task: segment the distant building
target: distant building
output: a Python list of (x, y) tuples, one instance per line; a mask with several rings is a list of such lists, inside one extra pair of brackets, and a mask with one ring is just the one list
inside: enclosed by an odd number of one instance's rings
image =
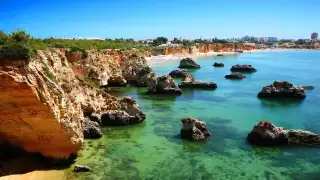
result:
[(277, 37), (269, 37), (268, 36), (267, 41), (272, 42), (274, 42), (278, 40)]
[(314, 41), (318, 40), (318, 34), (319, 33), (315, 32), (311, 34), (311, 40), (316, 40)]

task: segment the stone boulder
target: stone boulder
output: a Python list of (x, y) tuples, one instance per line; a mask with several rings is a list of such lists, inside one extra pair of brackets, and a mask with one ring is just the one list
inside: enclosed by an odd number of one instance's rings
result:
[(106, 86), (113, 87), (122, 87), (127, 85), (127, 82), (123, 76), (113, 76), (108, 79), (108, 85)]
[(265, 121), (262, 121), (255, 125), (252, 131), (248, 134), (247, 139), (251, 144), (263, 146), (289, 145), (315, 146), (319, 146), (320, 144), (320, 135), (312, 133), (312, 132), (300, 130), (285, 130), (285, 129), (281, 127), (277, 127), (273, 124), (269, 122)]
[(182, 140), (183, 139), (192, 140), (196, 141), (200, 141), (204, 140), (209, 136), (211, 136), (211, 134), (208, 130), (205, 123), (203, 121), (197, 120), (199, 119), (188, 117), (190, 118), (183, 118), (182, 120), (183, 126), (180, 132)]
[(136, 116), (132, 116), (127, 113), (128, 112), (122, 111), (109, 111), (111, 112), (107, 112), (103, 113), (101, 117), (103, 127), (104, 126), (118, 126), (125, 125), (136, 124), (141, 122), (145, 119), (140, 118)]
[(246, 64), (242, 65), (237, 64), (237, 65), (232, 66), (231, 71), (236, 72), (246, 72), (250, 73), (252, 72), (256, 72), (257, 70), (250, 65)]
[(225, 76), (226, 79), (243, 79), (247, 76), (242, 75), (244, 74), (239, 73), (235, 72), (237, 73), (232, 73), (228, 75)]
[(92, 170), (87, 166), (80, 165), (76, 165), (74, 168), (74, 172), (88, 172)]
[(173, 78), (184, 78), (188, 76), (189, 74), (189, 72), (187, 70), (183, 69), (176, 69), (178, 70), (174, 70), (169, 73), (169, 75)]
[(136, 78), (136, 80), (137, 86), (142, 87), (147, 87), (151, 85), (154, 81), (156, 81), (157, 76), (156, 75), (152, 70), (150, 67), (146, 67), (142, 69), (138, 74)]
[(165, 76), (158, 77), (156, 81), (148, 88), (148, 93), (151, 94), (182, 94), (182, 90), (179, 88), (171, 77), (170, 75), (163, 75)]
[(182, 88), (187, 88), (191, 89), (189, 88), (198, 89), (215, 89), (217, 88), (217, 84), (213, 82), (208, 82), (196, 80), (194, 78), (192, 75), (188, 75), (184, 80), (179, 83), (179, 87)]
[(102, 134), (100, 126), (97, 122), (92, 121), (88, 118), (85, 118), (83, 124), (83, 128), (84, 138), (87, 139), (97, 139), (103, 136), (102, 135)]
[(218, 67), (224, 67), (224, 63), (219, 63), (215, 62), (213, 65), (213, 66)]
[(184, 58), (186, 59), (182, 59), (180, 62), (180, 64), (178, 68), (186, 68), (193, 69), (197, 69), (201, 68), (200, 65), (198, 65), (195, 61), (190, 58)]
[(258, 93), (258, 97), (264, 98), (268, 98), (273, 97), (280, 98), (284, 97), (289, 98), (294, 98), (301, 99), (306, 98), (306, 95), (302, 86), (295, 86), (292, 84), (288, 82), (284, 81), (275, 81), (273, 84), (263, 87), (263, 89)]

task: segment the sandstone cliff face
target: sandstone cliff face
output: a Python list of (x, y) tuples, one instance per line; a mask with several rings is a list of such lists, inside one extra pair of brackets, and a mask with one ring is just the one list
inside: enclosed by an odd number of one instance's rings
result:
[(180, 54), (192, 54), (199, 53), (218, 52), (229, 52), (237, 50), (245, 50), (243, 51), (252, 50), (256, 48), (253, 46), (242, 45), (236, 44), (202, 44), (200, 45), (188, 47), (172, 47), (161, 49), (157, 49), (153, 50), (153, 54), (156, 55), (161, 55)]
[[(83, 129), (82, 125), (84, 117), (93, 113), (101, 114), (106, 111), (113, 110), (123, 110), (133, 116), (140, 112), (137, 104), (131, 105), (117, 98), (107, 94), (101, 90), (95, 89), (83, 81), (90, 73), (96, 75), (96, 81), (101, 85), (107, 83), (110, 77), (121, 76), (130, 79), (134, 69), (138, 71), (142, 66), (147, 65), (144, 59), (133, 56), (128, 52), (113, 50), (102, 52), (90, 52), (88, 58), (82, 59), (79, 54), (73, 54), (71, 59), (67, 59), (65, 50), (48, 50), (44, 51), (38, 51), (38, 55), (30, 61), (4, 61), (0, 62), (0, 110), (1, 114), (0, 119), (0, 142), (6, 142), (31, 152), (39, 152), (45, 156), (57, 158), (68, 158), (72, 153), (76, 153), (81, 147), (83, 143)], [(131, 60), (126, 61), (124, 59), (132, 56)], [(138, 58), (141, 61), (134, 61)], [(127, 73), (130, 68), (133, 69)]]

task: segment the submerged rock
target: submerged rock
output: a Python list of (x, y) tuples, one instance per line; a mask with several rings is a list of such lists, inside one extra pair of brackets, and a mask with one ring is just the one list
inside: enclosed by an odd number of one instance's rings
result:
[(180, 64), (178, 68), (184, 68), (197, 69), (201, 68), (200, 65), (198, 65), (195, 61), (190, 58), (184, 58), (186, 59), (182, 59), (180, 62)]
[(217, 56), (225, 56), (222, 54), (217, 54)]
[(114, 126), (125, 125), (136, 124), (142, 122), (145, 118), (146, 117), (142, 118), (137, 116), (132, 116), (127, 113), (128, 112), (122, 111), (109, 111), (111, 112), (107, 112), (103, 113), (101, 117), (103, 127), (104, 126)]
[(244, 74), (239, 73), (235, 72), (237, 73), (232, 73), (228, 75), (225, 76), (226, 79), (243, 79), (247, 76), (242, 75)]
[(232, 66), (231, 71), (242, 72), (256, 72), (257, 70), (250, 65), (246, 64), (242, 65), (237, 64), (237, 65)]
[(284, 97), (289, 98), (296, 98), (301, 99), (306, 98), (306, 95), (302, 86), (295, 86), (292, 84), (286, 81), (276, 81), (272, 84), (264, 87), (263, 88), (258, 94), (258, 97), (263, 97), (261, 98), (270, 97), (276, 97), (280, 98)]
[(215, 62), (213, 65), (213, 66), (218, 67), (224, 67), (224, 63), (219, 63)]
[(277, 127), (273, 124), (269, 122), (265, 121), (262, 121), (255, 125), (252, 131), (248, 134), (247, 139), (251, 144), (253, 144), (263, 146), (287, 145), (294, 145), (319, 146), (320, 144), (320, 135), (312, 133), (312, 132), (300, 130), (285, 130), (285, 129), (281, 127)]
[(189, 140), (200, 141), (204, 140), (209, 136), (211, 136), (211, 134), (208, 130), (205, 123), (195, 118), (190, 117), (188, 118), (183, 118), (182, 120), (183, 126), (180, 132), (181, 136), (181, 138)]
[(217, 88), (217, 84), (213, 82), (208, 82), (196, 80), (194, 78), (192, 75), (188, 75), (184, 80), (179, 83), (179, 87), (182, 88), (192, 88), (199, 89), (197, 88), (202, 89), (215, 89)]
[(182, 94), (182, 90), (176, 85), (174, 81), (171, 77), (170, 75), (163, 75), (165, 76), (158, 77), (154, 83), (149, 87), (148, 92), (150, 94)]
[(88, 118), (85, 118), (84, 121), (83, 130), (84, 128), (84, 138), (87, 139), (96, 139), (102, 137), (102, 134), (100, 126), (97, 122), (92, 121)]
[(88, 172), (92, 170), (87, 166), (81, 165), (76, 165), (74, 168), (74, 172)]
[(183, 69), (177, 69), (179, 70), (174, 70), (169, 73), (170, 76), (174, 78), (185, 78), (186, 77), (190, 74), (187, 70)]

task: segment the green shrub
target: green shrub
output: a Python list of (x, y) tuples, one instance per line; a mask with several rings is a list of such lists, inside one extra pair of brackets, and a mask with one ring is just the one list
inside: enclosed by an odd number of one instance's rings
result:
[(143, 76), (152, 72), (152, 70), (149, 66), (147, 67), (142, 68), (140, 72), (139, 73), (138, 72), (139, 76)]
[(88, 76), (84, 78), (84, 81), (90, 86), (94, 89), (100, 89), (100, 86), (99, 86), (93, 82), (93, 80), (89, 77)]
[(163, 81), (167, 80), (167, 76), (162, 76), (158, 77), (159, 82), (160, 81)]
[(70, 48), (71, 51), (76, 52), (81, 52), (82, 53), (82, 57), (85, 58), (89, 57), (88, 56), (88, 52), (85, 51), (85, 50), (78, 47), (76, 47), (74, 46)]
[(27, 60), (30, 58), (31, 54), (31, 53), (30, 49), (27, 48), (20, 44), (16, 43), (11, 43), (6, 45), (0, 46), (0, 60)]
[(131, 57), (133, 58), (137, 58), (139, 56), (136, 54), (132, 54)]

